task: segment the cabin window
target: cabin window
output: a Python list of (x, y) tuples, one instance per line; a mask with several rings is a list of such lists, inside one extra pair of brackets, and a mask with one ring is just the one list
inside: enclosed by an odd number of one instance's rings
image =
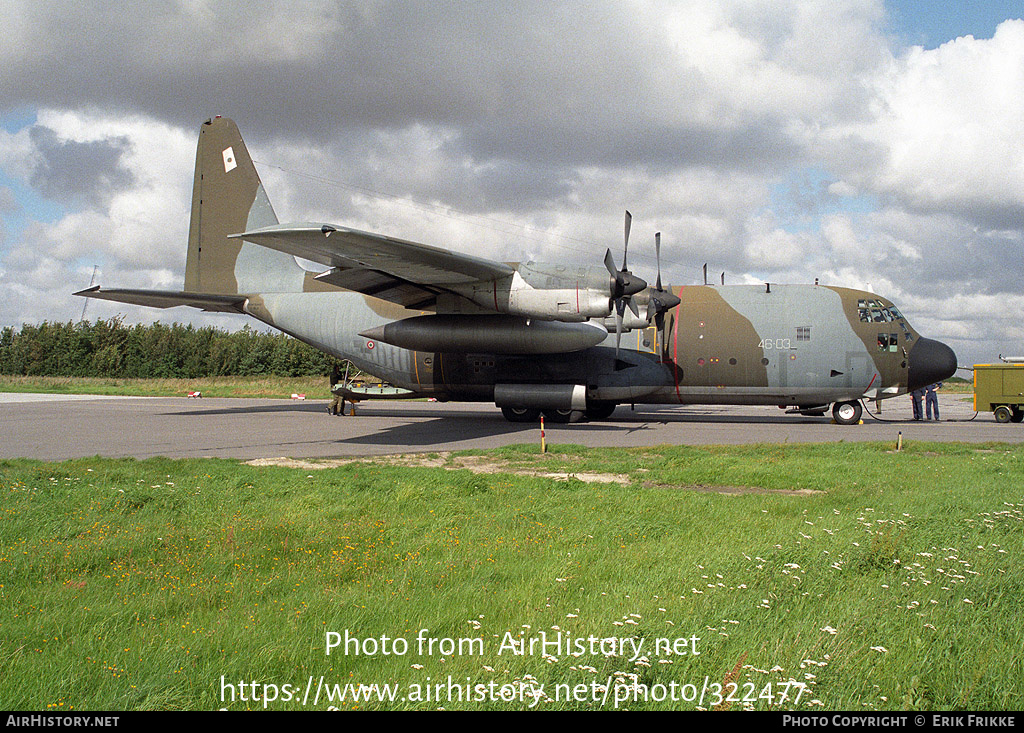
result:
[(894, 333), (878, 333), (878, 350), (882, 352), (888, 351), (893, 352), (897, 351), (898, 345), (898, 334)]
[(810, 341), (810, 333), (811, 329), (810, 326), (805, 326), (803, 327), (796, 327), (796, 339), (799, 343), (799, 341)]

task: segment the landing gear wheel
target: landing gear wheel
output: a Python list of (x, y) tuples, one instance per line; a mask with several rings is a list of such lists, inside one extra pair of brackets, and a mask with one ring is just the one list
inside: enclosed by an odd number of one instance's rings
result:
[(836, 403), (833, 407), (833, 417), (838, 424), (847, 425), (851, 425), (859, 423), (862, 415), (862, 407), (860, 403), (855, 401)]
[(570, 409), (566, 410), (559, 409), (557, 410), (544, 410), (543, 413), (546, 419), (552, 423), (571, 423), (578, 422), (583, 415), (583, 411)]
[(996, 407), (993, 413), (997, 422), (1002, 423), (1007, 423), (1011, 421), (1013, 416), (1010, 407), (1003, 405), (1001, 405)]
[(501, 410), (503, 415), (507, 421), (515, 423), (523, 423), (536, 422), (540, 415), (540, 410), (529, 408), (524, 408), (502, 407)]
[(591, 420), (603, 420), (609, 418), (617, 407), (617, 404), (613, 402), (597, 401), (592, 402), (588, 401), (585, 413), (586, 417)]

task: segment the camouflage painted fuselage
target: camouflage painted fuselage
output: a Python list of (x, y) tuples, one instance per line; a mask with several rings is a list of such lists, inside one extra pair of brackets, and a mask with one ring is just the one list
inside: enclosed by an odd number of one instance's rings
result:
[(407, 350), (357, 335), (364, 331), (406, 317), (423, 315), (355, 293), (270, 293), (250, 299), (246, 310), (261, 320), (405, 389), (446, 400), (493, 400), (494, 384), (584, 384), (589, 399), (625, 403), (825, 405), (837, 401), (893, 396), (908, 391), (908, 354), (920, 337), (886, 299), (862, 291), (822, 286), (765, 286), (697, 286), (674, 289), (682, 302), (666, 316), (664, 334), (652, 328), (625, 333), (617, 359), (613, 333), (603, 345), (571, 353), (551, 355), (528, 354), (448, 353)]

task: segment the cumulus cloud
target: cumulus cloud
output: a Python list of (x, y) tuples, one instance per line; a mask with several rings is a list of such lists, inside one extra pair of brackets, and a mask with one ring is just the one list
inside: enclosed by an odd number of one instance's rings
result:
[(37, 155), (29, 182), (44, 195), (54, 200), (103, 206), (116, 191), (128, 188), (134, 182), (130, 173), (122, 164), (120, 160), (129, 143), (125, 137), (86, 142), (79, 142), (59, 139), (54, 131), (42, 126), (34, 126), (29, 131), (29, 136)]
[(905, 207), (925, 213), (941, 212), (954, 214), (987, 229), (1018, 229), (1024, 219), (1024, 145), (1021, 141), (1020, 120), (1024, 118), (1024, 20), (1009, 20), (999, 25), (992, 39), (958, 38), (929, 51), (916, 46), (894, 60), (876, 82), (875, 118), (858, 133), (887, 153), (879, 168), (869, 171), (871, 188), (898, 198)]

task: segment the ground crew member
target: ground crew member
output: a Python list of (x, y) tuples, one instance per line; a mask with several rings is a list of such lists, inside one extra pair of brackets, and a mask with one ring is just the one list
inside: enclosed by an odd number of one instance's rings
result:
[(913, 420), (922, 420), (923, 418), (922, 401), (925, 391), (922, 387), (911, 392), (911, 396), (913, 405)]
[(333, 390), (341, 386), (342, 376), (339, 365), (335, 364), (332, 368), (330, 379), (330, 386), (332, 394), (332, 399), (330, 405), (327, 409), (328, 413), (336, 416), (344, 414), (344, 398)]
[(939, 409), (937, 397), (937, 390), (942, 387), (942, 382), (926, 386), (925, 403), (927, 419), (939, 420)]

